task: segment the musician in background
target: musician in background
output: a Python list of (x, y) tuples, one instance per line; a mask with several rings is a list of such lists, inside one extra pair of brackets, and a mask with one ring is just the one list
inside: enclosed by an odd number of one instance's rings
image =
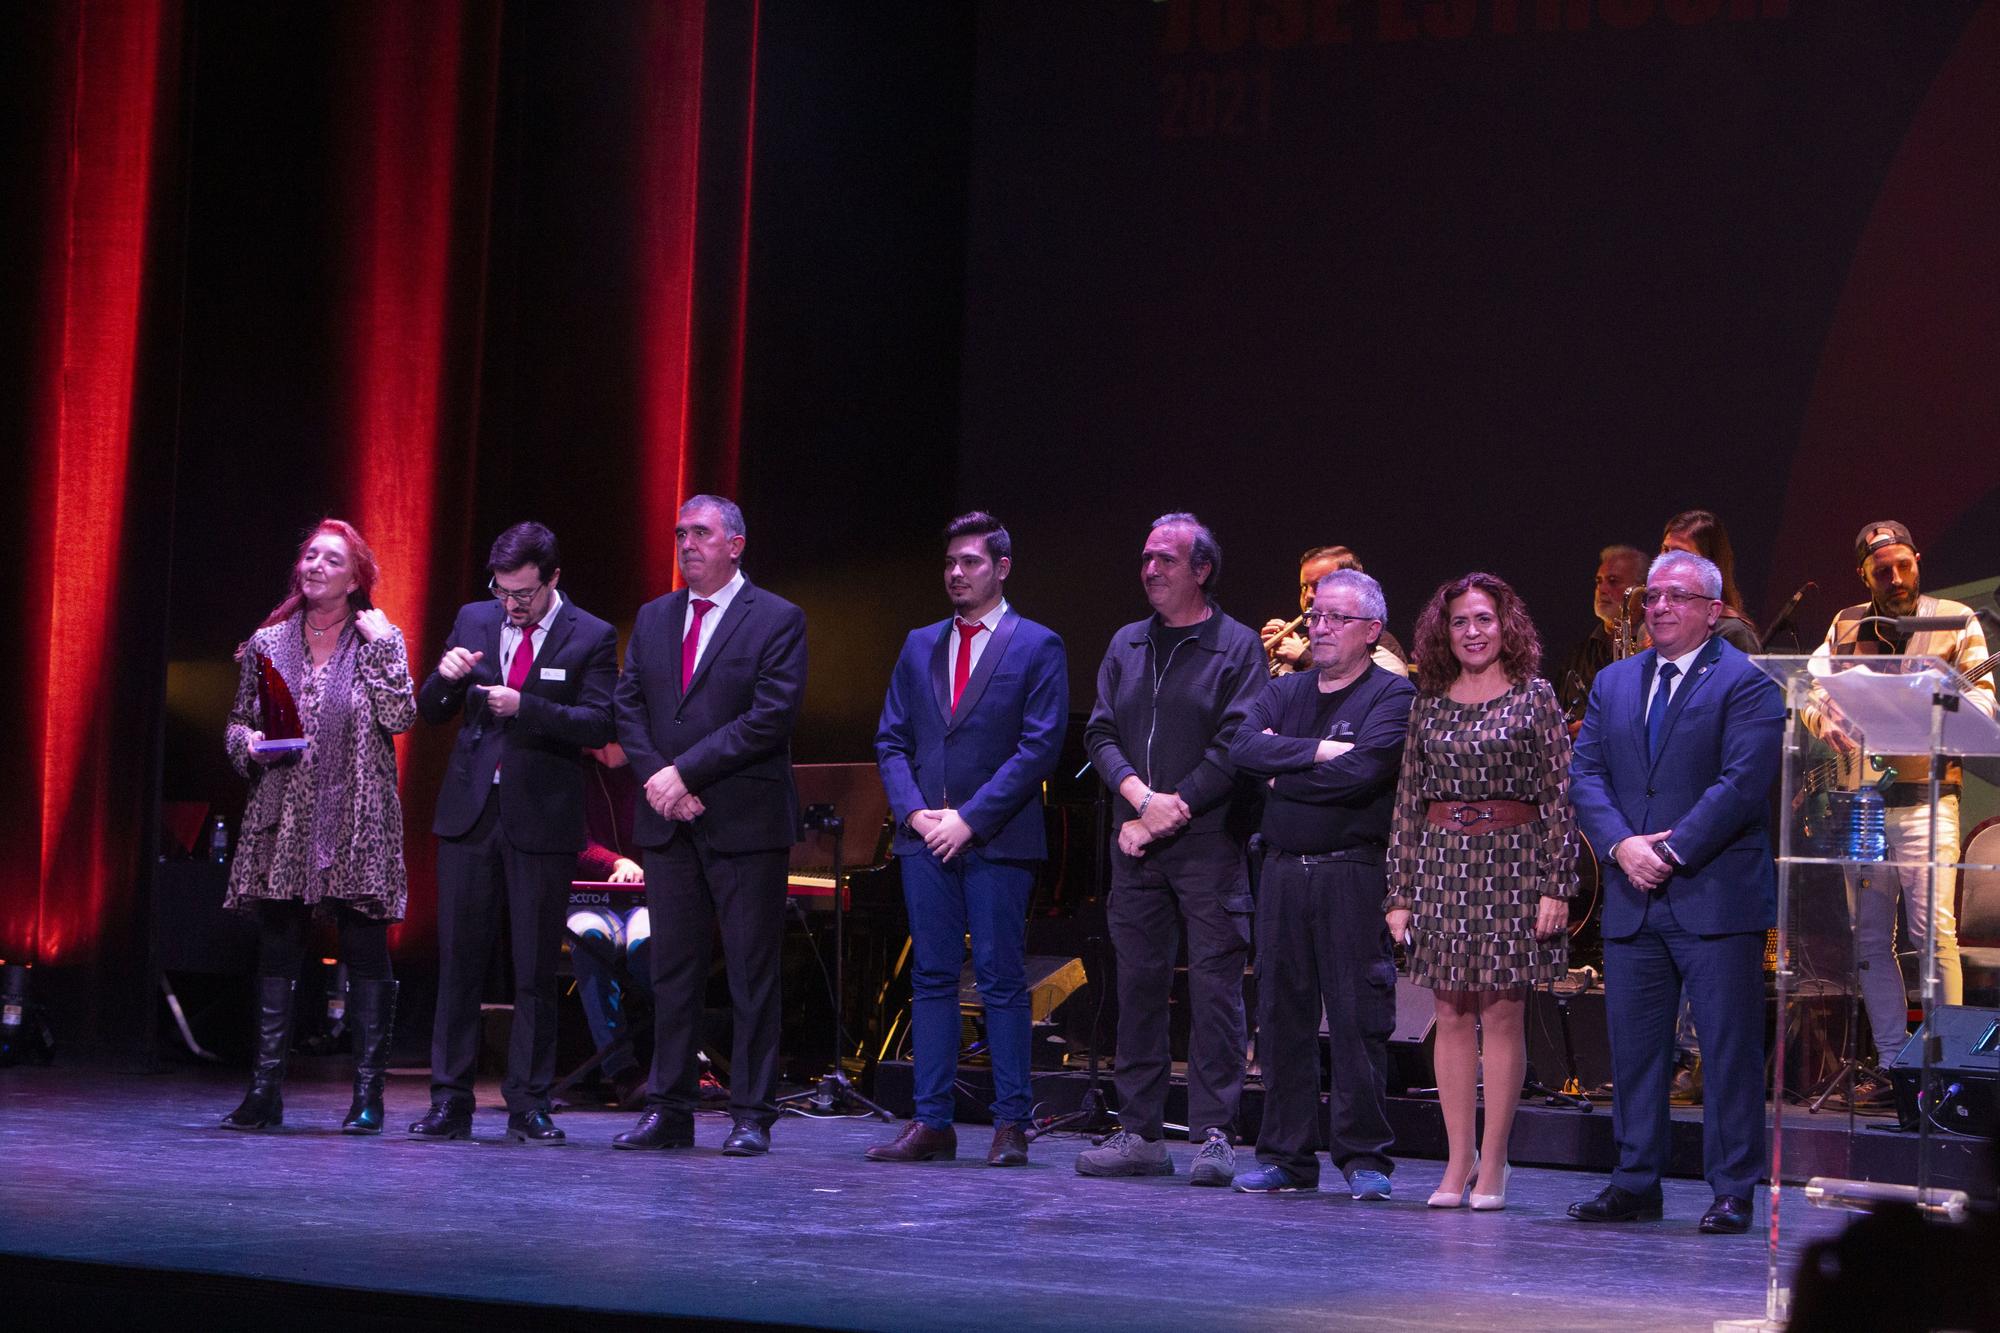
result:
[(1735, 577), (1733, 547), (1722, 520), (1710, 511), (1694, 509), (1679, 513), (1666, 523), (1660, 548), (1661, 553), (1676, 550), (1702, 556), (1718, 567), (1723, 581), (1723, 611), (1714, 631), (1716, 635), (1746, 654), (1757, 654), (1763, 649), (1754, 624), (1747, 615)]
[[(1319, 579), (1339, 568), (1365, 572), (1360, 561), (1350, 549), (1339, 544), (1309, 548), (1300, 558), (1299, 591), (1300, 616), (1288, 621), (1274, 618), (1266, 622), (1260, 633), (1269, 661), (1269, 674), (1275, 678), (1311, 667), (1311, 644), (1304, 626), (1304, 614), (1310, 610)], [(1385, 628), (1373, 649), (1371, 661), (1389, 671), (1407, 675), (1407, 652)]]
[[(1887, 865), (1848, 869), (1847, 883), (1861, 993), (1879, 1056), (1891, 1059), (1907, 1039), (1907, 993), (1895, 946), (1899, 897), (1912, 949), (1921, 958), (1934, 934), (1940, 987), (1937, 1003), (1963, 1004), (1963, 980), (1953, 912), (1957, 872), (1939, 868), (1929, 903), (1924, 900), (1922, 872), (1898, 870), (1894, 862), (1925, 862), (1931, 855), (1927, 756), (1864, 756), (1836, 718), (1815, 709), (1805, 715), (1805, 722), (1854, 764), (1856, 783), (1876, 783), (1892, 767), (1896, 776), (1885, 790)], [(1864, 526), (1856, 540), (1857, 572), (1870, 594), (1869, 600), (1843, 609), (1835, 617), (1815, 658), (1838, 654), (1935, 656), (1964, 674), (1979, 666), (1988, 655), (1983, 629), (1968, 606), (1920, 593), (1920, 555), (1906, 526), (1893, 520)], [(1957, 859), (1962, 768), (1954, 759), (1942, 775), (1937, 814), (1937, 846), (1943, 859)], [(1963, 628), (1904, 633), (1884, 617), (1963, 617)], [(1967, 694), (1973, 705), (1992, 716), (1995, 710), (1994, 685), (1990, 674), (1977, 680)]]
[(1593, 608), (1598, 622), (1587, 636), (1571, 649), (1561, 664), (1555, 683), (1559, 702), (1573, 723), (1579, 720), (1591, 686), (1598, 672), (1619, 656), (1618, 643), (1628, 593), (1642, 581), (1646, 567), (1646, 555), (1631, 545), (1615, 544), (1602, 548), (1594, 580)]
[[(632, 854), (638, 850), (631, 838), (640, 793), (621, 745), (615, 741), (587, 752), (595, 762), (592, 780), (585, 785), (586, 845), (577, 858), (577, 880), (644, 886), (644, 870)], [(596, 951), (578, 944), (570, 951), (577, 994), (597, 1051), (604, 1053), (598, 1071), (611, 1087), (611, 1100), (623, 1109), (631, 1109), (643, 1072), (632, 1049), (618, 969), (606, 965)], [(649, 945), (632, 952), (630, 968), (634, 976), (648, 976)], [(606, 946), (623, 950), (614, 941)]]

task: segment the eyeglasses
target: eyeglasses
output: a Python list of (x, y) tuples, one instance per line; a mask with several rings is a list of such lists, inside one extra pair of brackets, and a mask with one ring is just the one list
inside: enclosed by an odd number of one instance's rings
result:
[(511, 590), (502, 588), (493, 580), (489, 580), (487, 587), (490, 594), (499, 600), (519, 606), (528, 606), (546, 585), (546, 581), (538, 583), (533, 588), (522, 590)]
[(1661, 606), (1670, 602), (1677, 607), (1683, 607), (1693, 603), (1718, 600), (1705, 594), (1673, 589), (1662, 589), (1646, 588), (1643, 593), (1642, 599), (1644, 606), (1649, 608)]
[(1339, 629), (1350, 623), (1369, 621), (1374, 617), (1349, 615), (1335, 612), (1314, 610), (1306, 613), (1303, 618), (1308, 627), (1315, 628), (1323, 626), (1335, 629)]

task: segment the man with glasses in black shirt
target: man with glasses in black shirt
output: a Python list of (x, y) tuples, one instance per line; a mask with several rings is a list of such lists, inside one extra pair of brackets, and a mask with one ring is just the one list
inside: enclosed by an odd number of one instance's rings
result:
[(1256, 1169), (1235, 1177), (1237, 1190), (1268, 1193), (1315, 1190), (1318, 1182), (1319, 1015), (1324, 1004), (1331, 1061), (1330, 1152), (1356, 1200), (1385, 1200), (1391, 1193), (1386, 1088), (1389, 1038), (1395, 1023), (1395, 975), (1391, 943), (1383, 917), (1390, 818), (1415, 687), (1370, 660), (1387, 612), (1379, 584), (1361, 571), (1343, 568), (1320, 578), (1307, 619), (1314, 670), (1276, 679), (1265, 689), (1230, 747), (1233, 763), (1268, 786), (1261, 836), (1265, 848), (1256, 918), (1260, 1045), (1266, 1096)]

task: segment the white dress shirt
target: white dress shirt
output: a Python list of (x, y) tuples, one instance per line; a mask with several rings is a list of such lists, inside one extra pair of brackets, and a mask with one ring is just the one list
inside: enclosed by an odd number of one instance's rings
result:
[[(500, 670), (500, 682), (503, 686), (509, 678), (514, 658), (525, 636), (521, 627), (514, 625), (503, 606), (503, 623), (501, 631)], [(533, 659), (538, 661), (551, 624), (563, 605), (560, 593), (552, 590), (550, 601), (535, 629), (533, 636)], [(500, 765), (496, 765), (493, 780), (496, 785), (501, 779)]]
[[(703, 617), (692, 664), (683, 665), (689, 676), (698, 668), (716, 629), (725, 612), (743, 587), (746, 581), (739, 569), (727, 583), (705, 599), (714, 604)], [(688, 603), (683, 617), (682, 638), (684, 643), (688, 629), (694, 622), (695, 613), (693, 604), (698, 595), (690, 587)]]
[[(985, 627), (984, 631), (975, 635), (972, 642), (968, 676), (975, 670), (1001, 620), (1010, 608), (1004, 597), (984, 616), (977, 621)], [(957, 627), (958, 621), (965, 618), (954, 613), (947, 649), (947, 673), (955, 671), (959, 648), (960, 632)]]

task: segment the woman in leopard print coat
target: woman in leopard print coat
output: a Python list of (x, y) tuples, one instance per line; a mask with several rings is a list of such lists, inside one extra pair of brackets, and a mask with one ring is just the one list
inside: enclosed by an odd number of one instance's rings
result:
[[(317, 526), (299, 552), (288, 595), (242, 647), (240, 683), (225, 737), (231, 761), (252, 783), (225, 903), (256, 915), (260, 931), (258, 1024), (252, 1082), (243, 1103), (221, 1123), (228, 1129), (262, 1129), (282, 1124), (282, 1084), (290, 1042), (294, 995), (314, 915), (335, 922), (350, 981), (346, 1013), (356, 1041), (355, 1102), (341, 1128), (351, 1133), (379, 1134), (383, 1116), (381, 1094), (395, 999), (386, 928), (403, 917), (407, 897), (394, 735), (410, 728), (416, 714), (403, 636), (371, 602), (378, 571), (372, 552), (353, 526), (332, 518)], [(266, 667), (282, 680), (295, 701), (304, 748), (275, 752), (267, 739), (260, 679)]]

